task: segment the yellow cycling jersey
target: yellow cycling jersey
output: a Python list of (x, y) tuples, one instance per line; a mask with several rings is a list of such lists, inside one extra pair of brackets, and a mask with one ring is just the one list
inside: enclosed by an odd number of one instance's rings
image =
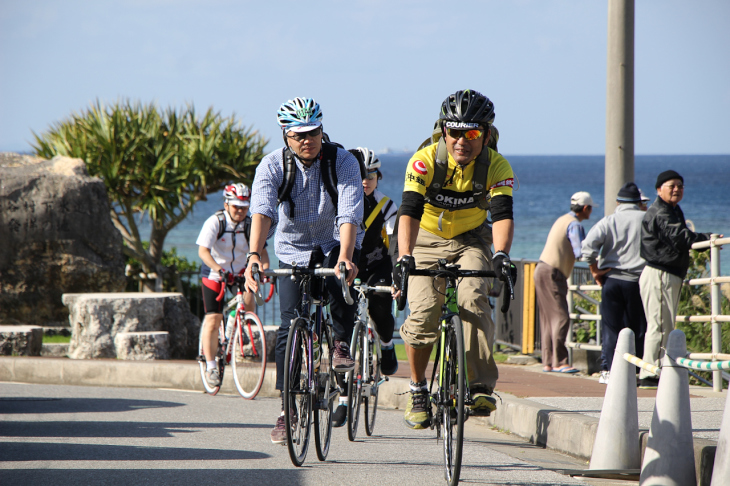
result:
[[(437, 197), (440, 204), (454, 209), (442, 209), (426, 203), (420, 224), (420, 228), (443, 238), (450, 239), (480, 226), (486, 219), (487, 211), (478, 207), (467, 209), (459, 209), (459, 207), (474, 201), (472, 183), (475, 165), (474, 160), (465, 166), (460, 166), (449, 153), (448, 168), (444, 185)], [(408, 163), (405, 178), (404, 191), (412, 191), (424, 195), (433, 178), (437, 144), (433, 144), (415, 153)], [(491, 197), (498, 195), (512, 195), (514, 180), (514, 174), (508, 161), (497, 152), (485, 146), (484, 150), (491, 150), (490, 158), (491, 162), (488, 172), (487, 183)], [(441, 216), (441, 230), (439, 230), (439, 220)]]

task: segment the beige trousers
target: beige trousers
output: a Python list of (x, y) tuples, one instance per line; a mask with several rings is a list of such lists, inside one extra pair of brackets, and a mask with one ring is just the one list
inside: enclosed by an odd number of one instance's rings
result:
[[(489, 392), (493, 391), (498, 378), (498, 370), (492, 354), (495, 329), (488, 297), (492, 279), (468, 277), (461, 280), (458, 286), (458, 304), (463, 325), (469, 388), (485, 388)], [(487, 247), (473, 234), (463, 234), (451, 239), (445, 239), (420, 229), (413, 255), (418, 268), (436, 268), (438, 259), (445, 259), (450, 263), (457, 263), (465, 270), (492, 270), (491, 257), (491, 229), (485, 226), (477, 230)], [(414, 276), (409, 278), (408, 299), (410, 315), (400, 329), (400, 334), (404, 341), (414, 348), (422, 348), (435, 344), (439, 337), (439, 320), (444, 300), (445, 282), (441, 279), (434, 279), (430, 277)]]
[[(645, 335), (643, 360), (652, 364), (659, 365), (659, 361), (663, 354), (660, 349), (666, 346), (669, 333), (675, 329), (676, 312), (678, 307), (682, 281), (681, 277), (647, 266), (643, 269), (639, 282), (641, 295), (647, 323), (647, 327)], [(638, 378), (642, 379), (656, 376), (642, 369)]]

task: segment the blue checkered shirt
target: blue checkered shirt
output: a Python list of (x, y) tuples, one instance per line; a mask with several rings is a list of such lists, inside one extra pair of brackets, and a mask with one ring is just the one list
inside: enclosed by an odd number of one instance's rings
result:
[(300, 266), (308, 266), (313, 250), (319, 246), (327, 256), (340, 243), (339, 226), (345, 223), (354, 224), (357, 228), (356, 248), (360, 248), (365, 232), (362, 225), (364, 203), (363, 198), (364, 193), (358, 160), (347, 151), (338, 148), (336, 160), (338, 203), (339, 208), (335, 208), (322, 180), (320, 160), (316, 160), (308, 169), (296, 158), (296, 178), (291, 193), (295, 209), (295, 219), (291, 218), (290, 202), (285, 201), (277, 208), (278, 189), (283, 181), (283, 149), (278, 149), (266, 156), (257, 167), (253, 184), (250, 213), (263, 215), (271, 219), (272, 225), (267, 238), (275, 234), (275, 253), (280, 262)]

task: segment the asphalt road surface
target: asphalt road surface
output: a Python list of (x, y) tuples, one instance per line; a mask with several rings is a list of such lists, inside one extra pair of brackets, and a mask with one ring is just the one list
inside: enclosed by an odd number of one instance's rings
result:
[[(346, 428), (333, 429), (333, 440), (327, 462), (317, 461), (313, 438), (304, 467), (297, 468), (292, 465), (285, 446), (271, 444), (269, 434), (280, 408), (280, 400), (268, 398), (245, 401), (233, 395), (209, 396), (205, 394), (171, 390), (59, 386), (0, 383), (0, 484), (19, 485), (203, 485), (212, 484), (269, 485), (435, 485), (443, 484), (442, 444), (431, 430), (413, 431), (403, 426), (402, 411), (379, 409), (373, 438), (365, 436), (362, 422), (357, 442), (348, 442)], [(585, 462), (534, 446), (518, 438), (467, 422), (461, 484), (513, 485), (631, 484), (623, 482), (585, 482), (550, 470), (586, 468)]]

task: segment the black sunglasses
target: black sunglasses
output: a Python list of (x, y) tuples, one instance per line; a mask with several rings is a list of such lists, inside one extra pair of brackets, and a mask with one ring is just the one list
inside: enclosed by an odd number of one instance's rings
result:
[(322, 129), (323, 128), (319, 127), (313, 130), (305, 132), (295, 132), (291, 135), (287, 134), (287, 137), (298, 142), (304, 141), (307, 137), (314, 137), (318, 136), (322, 133)]

